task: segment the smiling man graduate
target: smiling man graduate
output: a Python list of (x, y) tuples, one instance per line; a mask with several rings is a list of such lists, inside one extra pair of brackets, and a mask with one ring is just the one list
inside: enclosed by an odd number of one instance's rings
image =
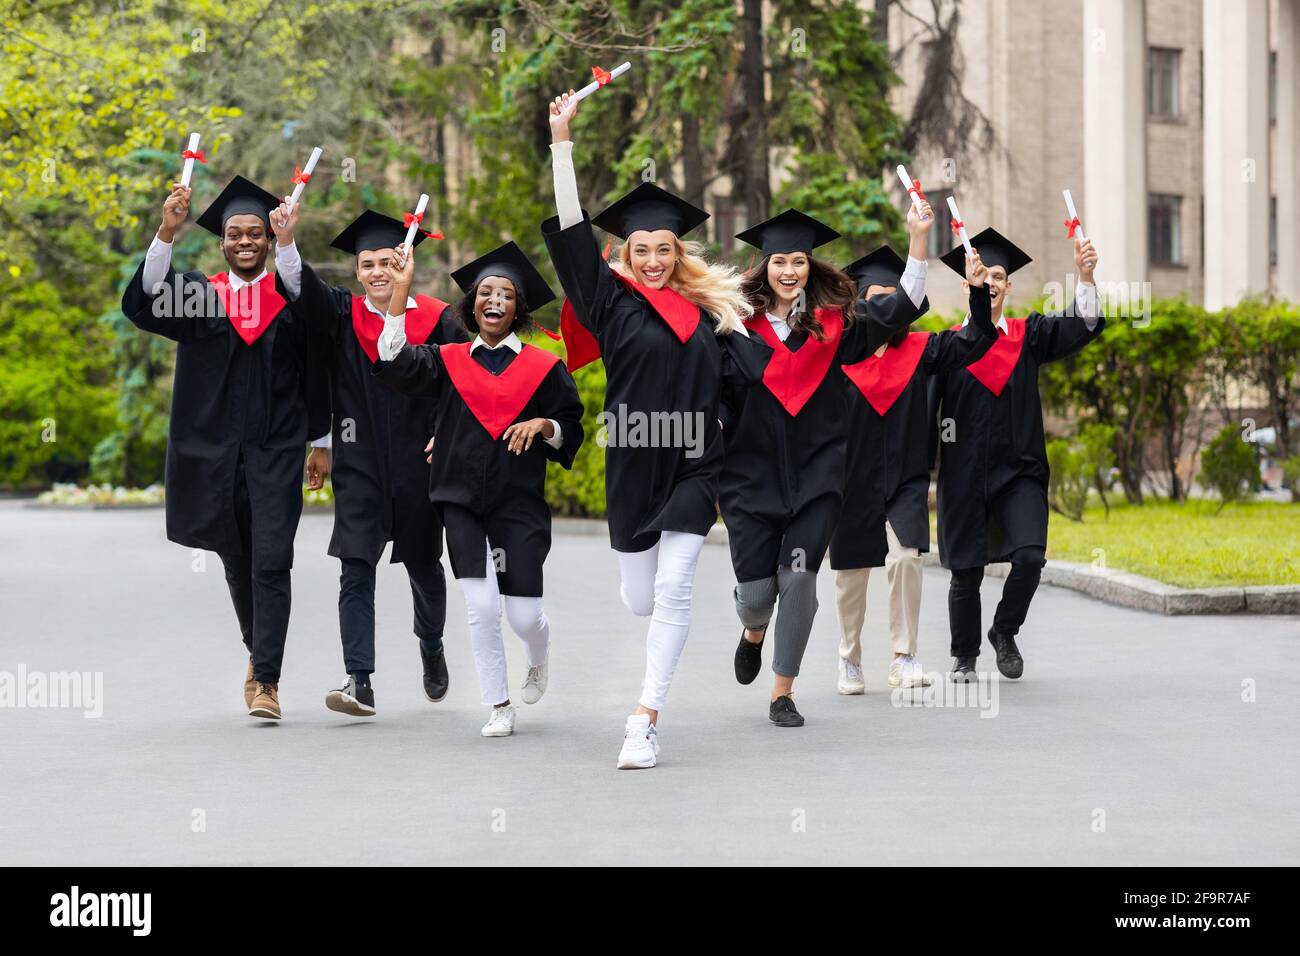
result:
[[(1010, 276), (1032, 259), (991, 227), (970, 240), (987, 269), (993, 322), (998, 331), (996, 343), (976, 362), (931, 379), (931, 422), (939, 422), (939, 466), (937, 486), (939, 556), (943, 566), (951, 571), (949, 610), (954, 681), (976, 680), (975, 667), (981, 644), (980, 588), (986, 563), (1007, 561), (1011, 564), (988, 636), (1001, 674), (1014, 680), (1023, 673), (1023, 659), (1014, 639), (1026, 617), (1045, 562), (1048, 514), (1048, 471), (1038, 376), (1040, 365), (1076, 353), (1099, 335), (1104, 327), (1094, 280), (1097, 256), (1090, 241), (1075, 239), (1075, 260), (1079, 277), (1073, 304), (1062, 313), (1042, 314), (1034, 311), (1024, 318), (1004, 318), (1003, 307), (1011, 287)], [(965, 275), (966, 252), (960, 244), (940, 258), (952, 270)]]
[(328, 429), (328, 401), (309, 350), (305, 325), (287, 309), (287, 292), (264, 268), (271, 246), (270, 212), (280, 200), (242, 177), (235, 177), (196, 221), (218, 237), (229, 271), (209, 276), (195, 270), (178, 275), (171, 266), (172, 240), (187, 217), (192, 193), (188, 187), (175, 186), (165, 201), (160, 229), (123, 295), (122, 311), (140, 328), (178, 342), (166, 458), (166, 522), (168, 539), (186, 546), (214, 551), (220, 556), (249, 659), (243, 697), (250, 716), (279, 720), (278, 686), (290, 612), (293, 543), (302, 507), (303, 458), (309, 434), (320, 435)]

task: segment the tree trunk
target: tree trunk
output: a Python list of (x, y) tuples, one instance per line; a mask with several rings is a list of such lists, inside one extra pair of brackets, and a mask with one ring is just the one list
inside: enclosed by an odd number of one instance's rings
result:
[(765, 94), (765, 75), (763, 35), (762, 0), (744, 0), (742, 26), (743, 49), (741, 57), (742, 89), (746, 110), (745, 122), (743, 128), (745, 161), (743, 165), (743, 182), (739, 184), (744, 198), (748, 225), (752, 226), (767, 218), (770, 205), (769, 159)]
[(682, 157), (684, 180), (684, 199), (698, 206), (704, 208), (704, 181), (703, 162), (699, 142), (699, 120), (695, 115), (684, 114), (682, 118)]

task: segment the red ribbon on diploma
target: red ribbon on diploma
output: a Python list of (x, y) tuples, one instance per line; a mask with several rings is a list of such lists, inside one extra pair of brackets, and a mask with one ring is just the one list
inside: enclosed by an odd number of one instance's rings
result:
[(916, 195), (917, 199), (923, 202), (928, 201), (921, 189), (919, 180), (914, 179), (911, 186), (908, 190), (909, 193), (913, 193)]
[[(404, 213), (403, 227), (409, 228), (413, 223), (417, 224), (422, 223), (424, 216), (423, 212), (418, 215), (408, 212)], [(419, 231), (428, 237), (437, 240), (442, 240), (445, 236), (440, 232), (432, 232), (421, 229)]]
[(1063, 221), (1067, 229), (1067, 236), (1072, 238), (1075, 230), (1081, 226), (1080, 221), (1077, 216)]
[(593, 76), (599, 86), (603, 87), (609, 83), (611, 79), (611, 74), (598, 66), (592, 66), (592, 72)]
[(953, 234), (960, 237), (960, 232), (965, 226), (964, 222), (954, 218), (951, 221), (951, 226)]
[(182, 159), (192, 159), (202, 164), (207, 164), (202, 150), (194, 151), (186, 149), (181, 154)]
[(312, 174), (303, 172), (296, 164), (295, 169), (295, 173), (291, 181), (292, 184), (308, 184)]

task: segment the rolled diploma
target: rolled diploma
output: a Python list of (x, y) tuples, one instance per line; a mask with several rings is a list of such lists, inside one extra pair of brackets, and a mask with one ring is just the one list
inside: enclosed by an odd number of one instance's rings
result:
[[(408, 228), (405, 240), (406, 246), (410, 249), (416, 234), (420, 227), (420, 223), (413, 221)], [(414, 215), (418, 217), (422, 216), (427, 206), (429, 198), (428, 194), (421, 194)]]
[[(184, 162), (180, 185), (188, 187), (191, 181), (192, 173), (195, 160), (192, 158), (186, 158)], [(200, 137), (198, 132), (190, 134), (189, 142), (186, 152), (193, 153), (197, 151)]]
[[(1078, 220), (1077, 214), (1070, 190), (1067, 189), (1063, 191), (1063, 197), (1066, 205), (1070, 220)], [(1081, 240), (1087, 240), (1080, 224), (1074, 231), (1074, 236)]]
[[(579, 101), (585, 98), (597, 90), (600, 86), (598, 81), (594, 80), (575, 93), (575, 99)], [(610, 71), (610, 81), (626, 72), (630, 69), (630, 62), (624, 62)]]
[(897, 168), (897, 174), (905, 189), (911, 198), (914, 207), (919, 214), (921, 210), (921, 201), (914, 188), (913, 181), (909, 176), (904, 166), (900, 164)]
[[(307, 176), (311, 175), (322, 153), (321, 147), (315, 147), (312, 152), (306, 166), (302, 169), (302, 173)], [(296, 184), (288, 205), (289, 212), (296, 206), (306, 185), (306, 182), (300, 182)]]
[(967, 231), (963, 220), (959, 213), (954, 197), (948, 196), (947, 202), (953, 219), (963, 224), (959, 230), (959, 237), (965, 249), (967, 256), (973, 256), (974, 252), (969, 240)]

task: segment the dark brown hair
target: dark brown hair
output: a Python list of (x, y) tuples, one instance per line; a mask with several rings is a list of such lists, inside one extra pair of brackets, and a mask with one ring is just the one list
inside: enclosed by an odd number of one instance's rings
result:
[[(819, 340), (824, 339), (824, 330), (815, 316), (816, 309), (832, 308), (840, 310), (846, 327), (852, 323), (852, 311), (849, 307), (856, 296), (856, 286), (848, 276), (830, 264), (809, 255), (809, 275), (803, 291), (805, 310), (789, 315), (787, 323), (792, 331), (806, 331)], [(753, 307), (755, 316), (761, 316), (772, 309), (777, 297), (767, 281), (768, 266), (772, 255), (766, 255), (742, 275), (741, 290)]]

